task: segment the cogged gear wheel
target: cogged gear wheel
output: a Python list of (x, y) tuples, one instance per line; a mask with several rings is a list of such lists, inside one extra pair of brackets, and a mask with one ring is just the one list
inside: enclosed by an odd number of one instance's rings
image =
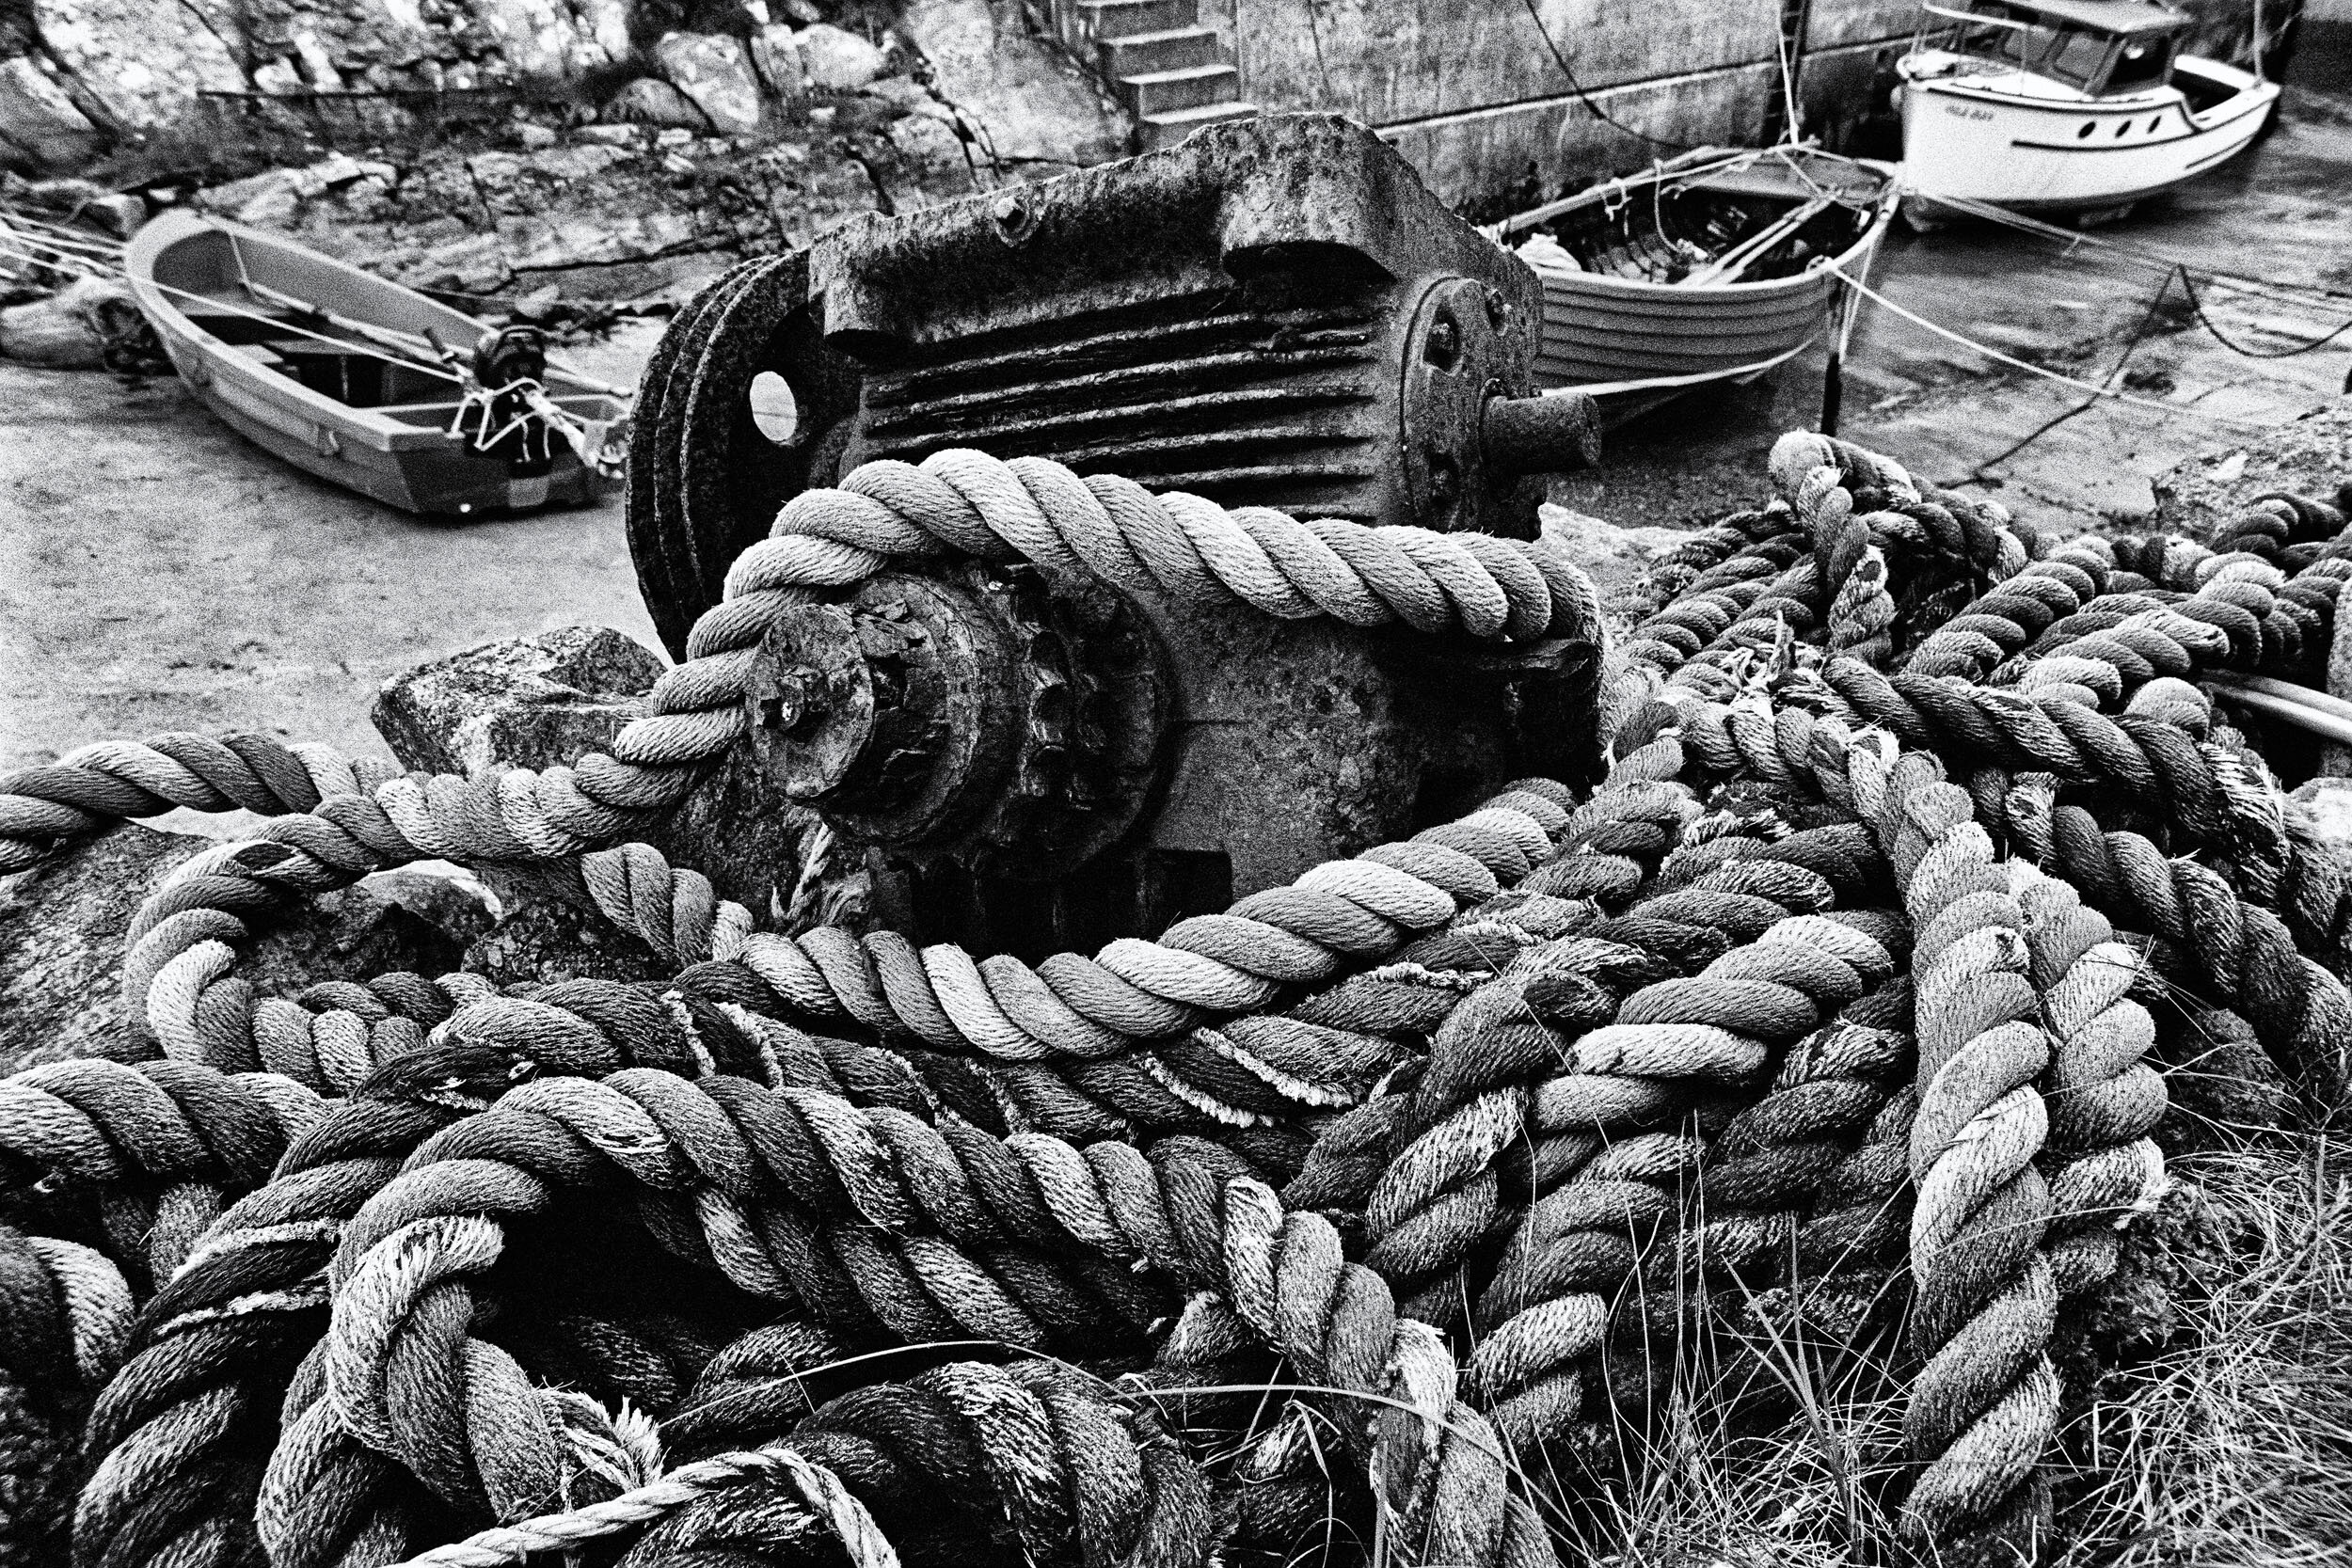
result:
[(1089, 584), (1050, 587), (1036, 569), (965, 565), (933, 576), (884, 572), (841, 602), (787, 610), (763, 642), (746, 701), (755, 750), (787, 797), (820, 811), (845, 836), (911, 862), (952, 862), (983, 878), (1041, 882), (1067, 875), (1123, 837), (1152, 797), (1172, 690), (1153, 637), (1118, 594)]

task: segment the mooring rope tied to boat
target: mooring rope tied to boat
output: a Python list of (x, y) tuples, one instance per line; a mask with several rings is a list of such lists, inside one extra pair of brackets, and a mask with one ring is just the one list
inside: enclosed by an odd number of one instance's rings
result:
[[(103, 277), (109, 275), (93, 261), (74, 256), (69, 252), (57, 252), (57, 259), (46, 259), (13, 249), (4, 243), (0, 243), (0, 255), (32, 267), (72, 274), (81, 277)], [(6, 236), (6, 230), (0, 230), (0, 236)]]
[(2178, 256), (2152, 246), (2056, 225), (1972, 198), (1938, 195), (1928, 198), (1971, 215), (2058, 243), (2065, 250), (2091, 249), (2106, 252), (2127, 263), (2160, 272), (2181, 269), (2214, 281), (2258, 293), (2266, 292), (2291, 298), (2317, 298), (2334, 301), (2352, 299), (2352, 292), (2315, 283), (2298, 283), (2192, 264)]
[(2106, 400), (2169, 416), (2182, 416), (2237, 430), (2265, 432), (2277, 428), (2274, 424), (2210, 411), (2189, 404), (2173, 404), (2140, 397), (2042, 366), (2005, 352), (1935, 322), (1898, 303), (1844, 270), (1833, 261), (1822, 265), (1861, 296), (1924, 329), (1960, 344), (1996, 362)]

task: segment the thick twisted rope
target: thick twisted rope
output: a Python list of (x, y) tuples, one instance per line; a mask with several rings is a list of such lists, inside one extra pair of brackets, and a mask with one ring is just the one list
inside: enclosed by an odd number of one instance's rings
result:
[[(1898, 975), (1840, 1009), (1835, 1018), (1789, 1048), (1765, 1095), (1734, 1117), (1716, 1139), (1698, 1183), (1700, 1222), (1682, 1236), (1681, 1262), (1685, 1268), (1739, 1275), (1792, 1264), (1800, 1274), (1824, 1275), (1874, 1263), (1889, 1243), (1900, 1243), (1907, 1220), (1905, 1171), (1899, 1158), (1887, 1167), (1883, 1123), (1909, 1089), (1915, 1070), (1909, 977)], [(1895, 1111), (1908, 1139), (1909, 1106)]]
[(2246, 1018), (2267, 1053), (2298, 1081), (2315, 1108), (2338, 1101), (2352, 1069), (2352, 1000), (2338, 978), (2301, 954), (2293, 932), (2277, 912), (2244, 901), (2212, 868), (2187, 859), (2169, 859), (2146, 836), (2126, 831), (2103, 832), (2090, 813), (2077, 804), (2056, 805), (2059, 783), (2050, 774), (2026, 773), (2010, 778), (1971, 781), (1982, 819), (2004, 828), (2018, 853), (2074, 885), (2095, 909), (2163, 942), (2169, 977)]
[(323, 1107), (317, 1096), (290, 1080), (264, 1073), (225, 1074), (191, 1064), (157, 1060), (130, 1065), (96, 1058), (46, 1064), (0, 1080), (0, 1176), (6, 1185), (37, 1192), (70, 1192), (97, 1199), (105, 1250), (141, 1285), (168, 1278), (228, 1200), (262, 1183), (289, 1144), (315, 1121)]
[[(1658, 638), (1692, 672), (1636, 721), (1612, 783), (1584, 806), (1538, 788), (1484, 840), (1400, 869), (1440, 892), (1418, 925), (1364, 886), (1168, 936), (1173, 994), (1097, 960), (1017, 980), (1120, 1040), (1089, 1054), (973, 963), (1013, 1043), (927, 953), (885, 939), (793, 939), (764, 971), (742, 957), (762, 933), (648, 850), (606, 851), (580, 863), (582, 895), (680, 973), (669, 987), (509, 990), (393, 979), (290, 1000), (302, 1024), (191, 963), (159, 1015), (183, 1060), (294, 1067), (299, 1027), (313, 1086), (356, 1095), (302, 1121), (271, 1183), (230, 1204), (158, 1294), (89, 1424), (94, 1471), (76, 1523), (83, 1563), (217, 1560), (257, 1513), (282, 1561), (388, 1562), (433, 1505), (520, 1521), (556, 1495), (629, 1497), (660, 1469), (649, 1428), (532, 1377), (473, 1331), (519, 1223), (594, 1192), (626, 1194), (647, 1234), (704, 1275), (853, 1338), (1132, 1348), (1184, 1292), (1321, 1382), (1389, 1415), (1352, 1427), (1397, 1540), (1441, 1561), (1549, 1554), (1544, 1532), (1506, 1486), (1502, 1444), (1560, 1433), (1607, 1329), (1607, 1282), (1629, 1277), (1653, 1227), (1736, 1273), (1788, 1241), (1824, 1270), (1877, 1252), (1893, 1219), (1910, 1223), (1924, 1370), (1912, 1399), (1913, 1526), (1940, 1546), (2029, 1527), (2053, 1383), (2042, 1350), (2057, 1300), (2111, 1267), (2113, 1227), (2148, 1195), (2152, 1096), (2129, 952), (2071, 890), (1996, 856), (1972, 814), (2054, 870), (2085, 869), (2082, 895), (2180, 948), (2227, 913), (2205, 984), (2321, 1054), (2344, 1049), (2341, 988), (2292, 998), (2342, 899), (2311, 839), (2163, 661), (2306, 656), (2342, 578), (2270, 584), (2262, 549), (2206, 556), (2130, 542), (2069, 608), (2026, 586), (2014, 646), (1984, 635), (2059, 735), (2105, 758), (2106, 795), (2065, 799), (2026, 776), (2062, 764), (2029, 715), (2005, 751), (1873, 664), (1899, 661), (1952, 595), (2044, 578), (1995, 515), (1900, 493), (1868, 456), (1830, 448), (1778, 511), (1816, 544), (1812, 583), (1744, 548), (1779, 524), (1723, 530), (1678, 569), (1705, 611), (1661, 604)], [(1388, 1071), (1391, 1088), (1334, 1123), (1315, 1149), (1325, 1196), (1364, 1205), (1380, 1247), (1422, 1223), (1433, 1242), (1479, 1229), (1432, 1218), (1502, 1168), (1545, 1216), (1547, 1291), (1481, 1341), (1461, 1386), (1497, 1407), (1491, 1427), (1456, 1398), (1453, 1360), (1320, 1215), (1283, 1212), (1259, 1179), (1295, 1167), (1300, 1113), (1343, 1108)], [(192, 871), (151, 924), (141, 994), (202, 941), (360, 863), (332, 836), (389, 797), (429, 838), (437, 820), (522, 846), (542, 784), (382, 781), (330, 793), (315, 812)], [(645, 1531), (629, 1560), (803, 1548), (830, 1528), (805, 1488), (714, 1483), (614, 1524)], [(887, 1522), (891, 1497), (961, 1473), (904, 1422), (788, 1442)], [(221, 1153), (121, 1160), (46, 1108), (39, 1164), (134, 1194), (185, 1167), (225, 1201), (250, 1180)], [(2151, 798), (2188, 842), (2220, 844), (2238, 888), (2093, 816), (2132, 777), (2087, 714), (2181, 776)], [(668, 1430), (771, 1447), (798, 1383), (734, 1377)], [(1899, 991), (1900, 923), (1851, 912), (1892, 865), (1908, 896), (1918, 1021), (1915, 1085), (1901, 1089), (1902, 1032), (1867, 1007)], [(1160, 1560), (1083, 1539), (1089, 1481), (1057, 1491), (1025, 1467), (999, 1497), (1076, 1521), (1074, 1535), (1007, 1528), (1025, 1555)], [(1931, 760), (1851, 733), (1874, 681), (1936, 716), (1964, 793)], [(861, 570), (849, 506), (761, 557), (787, 576)], [(589, 768), (582, 800), (677, 776), (701, 732), (651, 731), (679, 760)], [(1501, 1069), (1511, 990), (1557, 1060)], [(1479, 1153), (1488, 1112), (1519, 1096), (1524, 1154)], [(1211, 1130), (1151, 1148), (1032, 1128)], [(1818, 624), (1839, 657), (1814, 674), (1791, 638)], [(84, 1089), (72, 1113), (111, 1141), (116, 1105)], [(786, 1022), (846, 1023), (879, 1045), (820, 1040)], [(930, 1445), (999, 1396), (918, 1422)], [(1761, 652), (1779, 704), (1741, 694)], [(1097, 1019), (1075, 1006), (1094, 986), (1126, 1012)], [(1055, 1451), (1157, 1451), (1100, 1435)], [(968, 547), (932, 524), (908, 551)], [(1005, 497), (970, 503), (1001, 542)], [(1660, 968), (1605, 963), (1611, 942)], [(1686, 784), (1729, 780), (1704, 810)], [(1319, 970), (1285, 939), (1340, 955)], [(273, 1453), (258, 1504), (250, 1466)]]
[[(1183, 920), (1155, 942), (1121, 938), (1091, 958), (1064, 954), (1035, 968), (1002, 955), (977, 960), (952, 944), (918, 950), (893, 932), (864, 937), (828, 927), (793, 937), (755, 930), (742, 907), (718, 900), (699, 874), (675, 873), (650, 849), (636, 846), (582, 860), (582, 880), (601, 909), (667, 958), (730, 967), (762, 1011), (819, 1024), (847, 1022), (889, 1038), (1006, 1063), (1096, 1060), (1130, 1052), (1141, 1041), (1183, 1034), (1213, 1016), (1260, 1009), (1286, 986), (1332, 980), (1354, 963), (1392, 951), (1411, 933), (1437, 927), (1550, 851), (1550, 833), (1566, 822), (1557, 784), (1542, 784), (1512, 788), (1461, 820), (1312, 869), (1293, 885), (1248, 896), (1224, 914)], [(198, 856), (142, 910), (125, 975), (126, 988), (169, 1055), (228, 1062), (255, 1057), (325, 1077), (330, 1059), (352, 1081), (412, 1043), (389, 1004), (347, 1022), (254, 993), (230, 973), (246, 928), (212, 872), (213, 856)], [(470, 980), (450, 1027), (464, 1032), (469, 1009), (488, 988)]]
[[(1949, 755), (1964, 776), (1988, 767), (2006, 772), (2042, 770), (2106, 791), (2165, 816), (2186, 842), (2212, 850), (2247, 900), (2280, 909), (2298, 928), (2299, 942), (2337, 971), (2349, 961), (2342, 949), (2347, 887), (2344, 868), (2316, 845), (2316, 835), (2246, 754), (2183, 725), (2201, 723), (2208, 710), (2201, 696), (2178, 681), (2154, 681), (2134, 695), (2131, 711), (2108, 716), (2053, 688), (2028, 696), (1902, 673), (1888, 678), (1853, 660), (1833, 660), (1822, 668), (1819, 695), (1844, 719), (1883, 728), (1912, 749)], [(1769, 778), (1809, 769), (1813, 715), (1799, 709), (1726, 709), (1698, 718), (1709, 765), (1753, 763)]]
[(1330, 520), (1302, 522), (1263, 507), (1229, 511), (1182, 492), (1157, 496), (1124, 479), (1079, 476), (1045, 458), (997, 459), (958, 449), (912, 466), (891, 460), (864, 465), (837, 488), (803, 491), (728, 572), (726, 599), (702, 616), (689, 639), (690, 661), (666, 673), (612, 748), (546, 772), (391, 776), (321, 748), (172, 735), (84, 749), (59, 763), (0, 777), (0, 870), (30, 864), (48, 842), (179, 805), (285, 814), (212, 868), (231, 884), (219, 891), (232, 911), (264, 903), (270, 883), (317, 890), (418, 858), (554, 859), (615, 842), (646, 814), (675, 804), (745, 729), (741, 686), (761, 639), (778, 612), (814, 594), (846, 590), (895, 562), (958, 556), (1091, 577), (1121, 591), (1196, 609), (1243, 604), (1267, 615), (1493, 641), (1598, 637), (1593, 591), (1563, 555), (1545, 544)]
[(1924, 493), (1900, 465), (1832, 437), (1793, 432), (1776, 442), (1769, 464), (1775, 488), (1795, 512), (1812, 541), (1820, 591), (1828, 596), (1824, 625), (1828, 650), (1883, 666), (1900, 645), (1918, 641), (1917, 625), (1942, 623), (1955, 595), (1985, 582), (2013, 577), (2028, 561), (2030, 548), (1997, 504), (1947, 492)]
[(1893, 956), (1869, 931), (1823, 914), (1791, 914), (1774, 920), (1750, 942), (1723, 954), (1690, 977), (1662, 979), (1631, 991), (1598, 1026), (1582, 1018), (1561, 1069), (1535, 1092), (1551, 1137), (1537, 1147), (1539, 1197), (1516, 1228), (1478, 1305), (1486, 1332), (1466, 1369), (1493, 1407), (1499, 1427), (1525, 1445), (1562, 1435), (1581, 1409), (1581, 1382), (1575, 1366), (1600, 1345), (1610, 1291), (1632, 1270), (1643, 1234), (1675, 1212), (1702, 1150), (1693, 1135), (1673, 1131), (1635, 1132), (1689, 1108), (1692, 1091), (1722, 1090), (1756, 1078), (1782, 1046), (1818, 1028), (1825, 1011), (1851, 1004), (1893, 974)]
[[(1661, 1028), (1619, 1057), (1612, 1044), (1591, 1058), (1586, 1045), (1633, 994), (1646, 992), (1659, 1017), (1635, 1013), (1631, 1022), (1665, 1025), (1675, 1022), (1665, 999), (1683, 974), (1705, 1023), (1739, 1003), (1737, 991), (1709, 984), (1709, 970), (1724, 961), (1725, 940), (1752, 937), (1791, 915), (1827, 909), (1836, 897), (1832, 882), (1800, 862), (1822, 842), (1800, 833), (1784, 861), (1763, 839), (1725, 835), (1675, 850), (1652, 897), (1629, 905), (1621, 919), (1600, 919), (1600, 910), (1516, 959), (1459, 1009), (1433, 1038), (1431, 1055), (1390, 1136), (1396, 1152), (1363, 1207), (1370, 1262), (1401, 1286), (1422, 1285), (1462, 1264), (1528, 1200), (1503, 1192), (1496, 1163), (1532, 1133), (1537, 1133), (1531, 1176), (1539, 1193), (1591, 1156), (1629, 1109), (1620, 1072), (1649, 1079), (1710, 1081), (1723, 1076), (1704, 1030), (1670, 1039)], [(1466, 1292), (1439, 1289), (1414, 1298), (1423, 1315), (1446, 1323), (1461, 1312)], [(1743, 1001), (1770, 1008), (1786, 997), (1769, 979)], [(1564, 1063), (1573, 1070), (1546, 1078)]]
[[(1340, 1263), (1336, 1237), (1322, 1221), (1296, 1215), (1274, 1258), (1279, 1207), (1217, 1148), (1183, 1141), (1150, 1164), (1123, 1143), (1079, 1149), (1034, 1135), (998, 1142), (948, 1121), (935, 1132), (902, 1116), (858, 1112), (842, 1101), (716, 1078), (691, 1084), (638, 1069), (601, 1081), (547, 1080), (514, 1090), (494, 1111), (458, 1122), (417, 1149), (399, 1177), (374, 1153), (312, 1164), (340, 1146), (371, 1150), (436, 1124), (383, 1106), (350, 1101), (288, 1158), (285, 1199), (268, 1188), (236, 1207), (153, 1308), (155, 1342), (112, 1393), (131, 1404), (102, 1411), (92, 1434), (112, 1448), (82, 1502), (86, 1560), (118, 1560), (125, 1539), (151, 1542), (164, 1524), (109, 1484), (160, 1439), (228, 1441), (239, 1378), (135, 1421), (128, 1387), (156, 1385), (193, 1353), (213, 1371), (235, 1354), (232, 1343), (202, 1350), (236, 1323), (282, 1367), (282, 1338), (254, 1335), (255, 1316), (314, 1315), (316, 1299), (294, 1288), (342, 1222), (334, 1312), (321, 1375), (330, 1404), (369, 1443), (390, 1448), (453, 1500), (545, 1496), (562, 1454), (535, 1442), (537, 1471), (476, 1473), (484, 1455), (515, 1450), (454, 1437), (452, 1422), (511, 1422), (518, 1400), (505, 1363), (466, 1348), (470, 1309), (440, 1305), (496, 1253), (489, 1215), (530, 1212), (545, 1202), (548, 1176), (612, 1168), (671, 1195), (666, 1210), (701, 1232), (712, 1262), (748, 1290), (843, 1311), (803, 1250), (816, 1241), (852, 1286), (848, 1317), (918, 1340), (972, 1332), (1021, 1343), (1104, 1325), (1104, 1306), (1134, 1333), (1152, 1312), (1113, 1270), (1046, 1263), (1018, 1243), (1049, 1240), (1228, 1291), (1255, 1326), (1344, 1386), (1381, 1391), (1394, 1349), (1359, 1338), (1394, 1317), (1375, 1275)], [(443, 1325), (445, 1358), (462, 1408), (392, 1421), (385, 1399), (413, 1399), (419, 1385), (387, 1381), (386, 1349), (418, 1342), (419, 1312)], [(300, 1481), (347, 1468), (349, 1433), (326, 1430), (323, 1415), (272, 1463), (272, 1517), (302, 1518)], [(793, 1196), (822, 1173), (855, 1224), (809, 1231)], [(537, 1174), (484, 1157), (485, 1150), (531, 1148)], [(1446, 1444), (1457, 1465), (1500, 1465), (1474, 1445)], [(1499, 1473), (1476, 1491), (1497, 1512), (1480, 1529), (1502, 1529)], [(399, 1302), (403, 1334), (371, 1314), (370, 1302)], [(900, 1240), (878, 1248), (861, 1227), (879, 1223)], [(237, 1310), (218, 1318), (219, 1291), (234, 1283)], [(1467, 1417), (1448, 1402), (1433, 1413), (1458, 1430)], [(183, 1331), (167, 1326), (186, 1309), (199, 1317)], [(1100, 1292), (1091, 1310), (1073, 1291)]]
[[(1669, 661), (1660, 667), (1671, 669), (1679, 642), (1668, 623), (1657, 623), (1655, 618), (1677, 603), (1703, 596), (1722, 587), (1779, 572), (1804, 547), (1804, 540), (1796, 534), (1796, 518), (1784, 502), (1775, 501), (1759, 510), (1735, 513), (1684, 537), (1652, 562), (1643, 578), (1615, 590), (1610, 607), (1637, 628), (1616, 650), (1622, 657)], [(1653, 648), (1640, 628), (1654, 623), (1667, 628)]]
[(63, 1550), (71, 1500), (74, 1436), (91, 1399), (119, 1366), (133, 1314), (132, 1291), (118, 1269), (99, 1252), (62, 1239), (28, 1234), (0, 1223), (0, 1559), (30, 1563), (56, 1560)]
[[(1968, 775), (1980, 822), (2005, 832), (2035, 863), (2063, 870), (2108, 914), (2185, 947), (2206, 920), (2223, 940), (2198, 950), (2189, 969), (2214, 1000), (2255, 1021), (2266, 1047), (2321, 1094), (2342, 1078), (2352, 1043), (2352, 1000), (2330, 968), (2340, 961), (2340, 930), (2330, 913), (2342, 900), (2342, 874), (2305, 825), (2280, 818), (2304, 850), (2288, 866), (2279, 912), (2250, 902), (2204, 865), (2166, 858), (2142, 836), (2126, 833), (2099, 834), (2087, 812), (2052, 810), (2049, 792), (2009, 784), (2038, 776), (1980, 768)], [(1729, 775), (1744, 771), (1816, 792), (1834, 804), (1853, 801), (1844, 724), (1819, 721), (1804, 709), (1767, 710), (1752, 703), (1703, 704), (1668, 692), (1677, 705), (1655, 708), (1652, 721), (1679, 725), (1682, 743), (1710, 770)]]
[(506, 1568), (537, 1553), (574, 1552), (603, 1537), (662, 1519), (714, 1494), (762, 1483), (785, 1494), (785, 1505), (798, 1511), (775, 1529), (823, 1525), (837, 1536), (855, 1568), (895, 1568), (899, 1559), (866, 1508), (832, 1471), (803, 1457), (794, 1448), (778, 1445), (753, 1450), (725, 1453), (677, 1467), (646, 1484), (603, 1501), (484, 1530), (405, 1560), (399, 1568)]

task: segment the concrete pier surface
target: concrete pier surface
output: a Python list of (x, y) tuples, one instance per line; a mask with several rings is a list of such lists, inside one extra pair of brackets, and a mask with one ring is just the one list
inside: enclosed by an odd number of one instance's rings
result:
[[(2245, 157), (2068, 245), (1971, 220), (1922, 235), (1899, 230), (1887, 238), (1868, 283), (1893, 303), (2015, 358), (2168, 406), (2169, 413), (2104, 402), (2077, 415), (2084, 392), (1993, 361), (1876, 306), (1865, 304), (1845, 361), (1842, 436), (1895, 456), (1937, 484), (1981, 489), (2037, 522), (2059, 528), (2136, 527), (2151, 515), (2151, 479), (2196, 454), (2260, 443), (2261, 430), (2344, 393), (2352, 360), (2352, 330), (2312, 352), (2262, 359), (2234, 353), (2201, 324), (2180, 281), (2090, 242), (2175, 255), (2195, 266), (2335, 291), (2335, 299), (2293, 303), (2200, 281), (2196, 294), (2215, 325), (2242, 347), (2275, 356), (2352, 320), (2352, 215), (2342, 196), (2352, 177), (2352, 100), (2291, 91), (2281, 122)], [(1602, 468), (1560, 488), (1563, 503), (1620, 523), (1677, 523), (1753, 491), (1772, 437), (1785, 429), (1819, 426), (1825, 356), (1818, 352), (1767, 382), (1692, 397), (1613, 435)]]
[[(628, 560), (618, 497), (590, 510), (453, 525), (414, 519), (312, 480), (248, 445), (215, 421), (178, 383), (0, 366), (0, 768), (45, 760), (86, 741), (164, 730), (255, 730), (380, 754), (366, 711), (379, 683), (415, 663), (482, 641), (574, 623), (602, 624), (653, 642)], [(2175, 282), (2117, 381), (2172, 412), (2101, 406), (2065, 420), (2012, 455), (2005, 450), (2082, 400), (2076, 391), (2002, 367), (1880, 311), (1860, 323), (1847, 368), (1844, 435), (1895, 455), (1938, 483), (1981, 485), (2036, 522), (2060, 527), (2133, 526), (2150, 515), (2150, 477), (2194, 454), (2260, 444), (2260, 432), (2339, 393), (2352, 361), (2352, 334), (2295, 358), (2241, 358), (2196, 325)], [(2352, 227), (2340, 196), (2352, 179), (2352, 108), (2298, 94), (2285, 122), (2249, 157), (2097, 235), (2179, 253), (2200, 265), (2334, 288), (2344, 297), (2312, 309), (2211, 288), (2205, 308), (2232, 336), (2271, 354), (2352, 318)], [(1873, 278), (1891, 299), (2008, 354), (2096, 382), (2113, 372), (2163, 280), (2157, 274), (1995, 228), (1972, 226), (1890, 240)], [(1602, 471), (1559, 487), (1558, 500), (1625, 524), (1685, 524), (1764, 497), (1764, 455), (1780, 431), (1816, 423), (1822, 382), (1820, 355), (1766, 384), (1688, 399), (1616, 435)], [(630, 378), (659, 330), (641, 323), (580, 359), (610, 379)]]

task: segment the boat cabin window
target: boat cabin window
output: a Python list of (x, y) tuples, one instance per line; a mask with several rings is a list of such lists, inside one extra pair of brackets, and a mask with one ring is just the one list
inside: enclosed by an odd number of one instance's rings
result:
[(2168, 79), (2174, 40), (2169, 38), (2126, 40), (2106, 84), (2109, 91), (2129, 91), (2161, 85)]
[(2112, 30), (2072, 19), (2029, 3), (2010, 4), (2000, 0), (1978, 0), (1963, 8), (1928, 4), (1925, 16), (1955, 24), (1944, 47), (1975, 59), (2058, 80), (2092, 95), (2142, 90), (2163, 83), (2169, 75), (2178, 32), (2131, 28)]
[(2053, 29), (2056, 34), (2042, 61), (2042, 72), (2078, 87), (2093, 88), (2116, 40), (2108, 37), (2069, 28)]

